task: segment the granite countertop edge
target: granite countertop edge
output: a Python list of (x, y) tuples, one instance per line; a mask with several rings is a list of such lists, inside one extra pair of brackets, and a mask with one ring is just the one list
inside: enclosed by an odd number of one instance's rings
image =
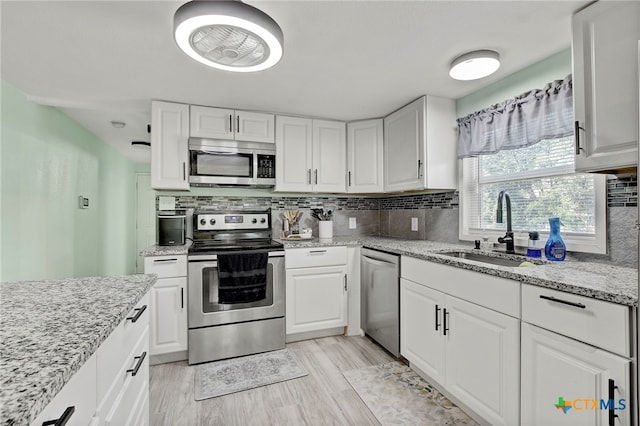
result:
[[(332, 240), (283, 241), (285, 249), (336, 246), (359, 246), (438, 263), (513, 280), (523, 283), (583, 296), (631, 307), (639, 307), (638, 298), (621, 292), (609, 291), (590, 287), (586, 285), (577, 285), (558, 279), (536, 276), (540, 266), (529, 268), (518, 268), (493, 265), (442, 255), (441, 252), (449, 250), (476, 252), (476, 250), (466, 245), (446, 243), (436, 243), (418, 240), (404, 240), (392, 238), (376, 237), (339, 237)], [(579, 262), (575, 261), (557, 262), (550, 262), (543, 259), (543, 268), (564, 268), (579, 273), (585, 273), (579, 270), (587, 264), (597, 269), (631, 272), (631, 268), (620, 267), (592, 262)], [(414, 247), (423, 243), (423, 247)], [(509, 255), (499, 255), (504, 258)]]
[[(42, 377), (35, 374), (33, 379), (35, 383), (27, 383), (21, 384), (21, 390), (25, 394), (20, 394), (20, 398), (10, 396), (16, 389), (5, 386), (8, 380), (2, 375), (0, 391), (0, 400), (2, 407), (0, 414), (0, 425), (12, 425), (31, 424), (60, 391), (91, 357), (129, 313), (151, 288), (157, 280), (156, 274), (137, 274), (132, 275), (97, 277), (87, 277), (58, 280), (33, 280), (21, 282), (4, 282), (0, 284), (4, 286), (15, 284), (45, 285), (90, 282), (99, 283), (106, 280), (117, 280), (127, 282), (134, 282), (140, 285), (136, 292), (130, 295), (128, 299), (119, 306), (119, 312), (108, 317), (98, 330), (91, 334), (91, 338), (85, 340), (74, 348), (73, 353), (64, 364), (60, 364), (55, 371), (55, 375)], [(0, 360), (3, 369), (8, 368), (15, 372), (17, 367), (11, 365), (11, 360), (6, 360), (4, 353)]]

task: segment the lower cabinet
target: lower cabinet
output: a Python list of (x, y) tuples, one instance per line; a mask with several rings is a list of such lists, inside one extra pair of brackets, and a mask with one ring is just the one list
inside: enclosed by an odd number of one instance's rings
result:
[(286, 272), (287, 293), (286, 300), (286, 333), (290, 334), (347, 326), (347, 266), (293, 269)]
[[(400, 295), (401, 353), (412, 365), (462, 404), (491, 425), (517, 425), (520, 420), (520, 319), (466, 300), (472, 291), (467, 291), (466, 286), (481, 286), (480, 280), (469, 280), (469, 271), (413, 259), (407, 260), (403, 257), (401, 269), (403, 276), (414, 276), (420, 283), (405, 278), (401, 279)], [(496, 289), (520, 286), (518, 282), (495, 278)], [(434, 281), (434, 286), (452, 290), (455, 296), (428, 286), (430, 280)], [(510, 291), (496, 293), (497, 300)], [(508, 298), (501, 301), (506, 307), (510, 302)], [(513, 303), (518, 303), (520, 298), (514, 296)], [(490, 292), (490, 284), (485, 291)]]
[(183, 277), (159, 279), (150, 291), (151, 295), (151, 323), (150, 350), (151, 355), (163, 354), (187, 350), (187, 318), (186, 295), (187, 278)]
[(348, 320), (348, 281), (347, 247), (320, 247), (305, 249), (289, 249), (285, 250), (286, 262), (286, 335), (323, 330), (347, 326)]
[[(145, 258), (145, 274), (153, 273), (157, 275), (158, 279), (150, 291), (150, 341), (149, 346), (150, 356), (184, 352), (182, 359), (186, 359), (186, 352), (188, 348), (187, 287), (187, 263), (186, 254), (176, 256), (158, 256)], [(171, 359), (175, 361), (179, 359)]]
[(523, 322), (522, 327), (522, 425), (629, 425), (631, 408), (630, 391), (630, 360), (558, 334)]

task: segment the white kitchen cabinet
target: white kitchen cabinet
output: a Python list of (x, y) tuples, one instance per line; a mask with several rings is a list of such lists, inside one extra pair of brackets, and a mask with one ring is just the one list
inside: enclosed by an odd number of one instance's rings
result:
[(276, 191), (294, 191), (339, 193), (346, 192), (346, 131), (344, 122), (311, 119), (297, 117), (277, 116), (276, 123), (276, 154), (278, 159), (276, 163)]
[(413, 364), (435, 381), (443, 385), (445, 381), (445, 340), (439, 331), (442, 326), (440, 313), (445, 305), (443, 293), (405, 279), (401, 279), (400, 296), (401, 354)]
[(188, 156), (189, 120), (189, 105), (157, 101), (152, 101), (151, 147), (151, 188), (162, 190), (189, 190), (188, 174), (189, 176)]
[(423, 96), (384, 118), (384, 192), (391, 192), (427, 189), (457, 189), (456, 127), (455, 110), (455, 102), (450, 99), (428, 96)]
[(347, 247), (319, 247), (302, 249), (289, 249), (285, 250), (286, 264), (286, 335), (343, 327), (347, 325), (348, 304)]
[(348, 166), (347, 189), (347, 193), (382, 193), (384, 189), (383, 172), (383, 119), (369, 120), (347, 123), (347, 156)]
[[(558, 334), (523, 322), (522, 327), (522, 359), (521, 363), (522, 379), (522, 415), (521, 422), (522, 426), (545, 425), (629, 425), (631, 408), (630, 367), (630, 360)], [(566, 413), (557, 406), (562, 404), (573, 403)], [(616, 408), (613, 410), (601, 408), (601, 400), (610, 405), (604, 408)], [(613, 422), (608, 421), (611, 414), (617, 415)]]
[(401, 272), (401, 354), (415, 367), (434, 383), (439, 385), (475, 414), (491, 424), (513, 425), (519, 422), (519, 361), (520, 357), (519, 338), (519, 319), (502, 312), (520, 313), (511, 306), (519, 304), (519, 283), (513, 281), (407, 257), (402, 257)]
[(187, 301), (187, 263), (185, 254), (177, 256), (158, 256), (145, 258), (145, 273), (157, 273), (158, 279), (150, 291), (150, 340), (149, 349), (150, 355), (159, 355), (184, 352), (185, 356), (180, 359), (186, 359), (186, 352), (188, 348)]
[(273, 114), (253, 112), (219, 108), (199, 106), (191, 106), (190, 119), (190, 136), (195, 137), (267, 143), (274, 143), (275, 121), (275, 117)]
[(572, 16), (573, 92), (576, 125), (583, 129), (577, 129), (575, 166), (577, 171), (603, 171), (629, 168), (637, 166), (638, 134), (638, 40), (640, 36), (640, 3), (636, 1), (618, 2), (599, 1)]

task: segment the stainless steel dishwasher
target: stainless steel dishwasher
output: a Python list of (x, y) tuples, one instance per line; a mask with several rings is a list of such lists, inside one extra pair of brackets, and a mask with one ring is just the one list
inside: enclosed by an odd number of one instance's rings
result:
[(363, 248), (361, 252), (361, 326), (364, 332), (395, 356), (399, 356), (400, 337), (399, 316), (399, 256), (380, 251)]

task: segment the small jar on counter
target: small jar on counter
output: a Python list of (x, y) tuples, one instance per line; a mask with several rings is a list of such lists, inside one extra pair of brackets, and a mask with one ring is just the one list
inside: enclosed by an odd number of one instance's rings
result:
[(529, 232), (529, 236), (528, 245), (526, 256), (532, 258), (541, 258), (541, 254), (542, 250), (540, 247), (539, 233), (537, 231)]

